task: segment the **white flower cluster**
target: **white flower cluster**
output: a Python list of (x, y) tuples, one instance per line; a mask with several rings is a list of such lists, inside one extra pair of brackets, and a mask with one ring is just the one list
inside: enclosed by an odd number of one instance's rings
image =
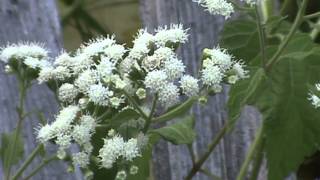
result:
[(315, 87), (314, 92), (311, 92), (310, 91), (309, 96), (308, 100), (310, 100), (312, 105), (316, 108), (319, 108), (320, 106), (320, 99), (319, 95), (320, 89), (320, 84), (315, 84)]
[(90, 141), (93, 134), (95, 132), (96, 122), (94, 118), (88, 115), (82, 115), (79, 107), (72, 105), (66, 107), (61, 110), (53, 123), (45, 125), (38, 130), (37, 138), (40, 142), (45, 144), (50, 141), (54, 141), (59, 146), (58, 155), (62, 160), (65, 155), (65, 151), (71, 146), (72, 142), (76, 142), (80, 147), (82, 151), (74, 154), (73, 157), (73, 162), (77, 165), (82, 167), (86, 167), (89, 163), (89, 157), (91, 154), (93, 148)]
[(248, 73), (244, 68), (244, 64), (240, 61), (236, 61), (225, 49), (217, 48), (210, 49), (206, 49), (205, 48), (204, 53), (206, 57), (203, 61), (201, 75), (201, 79), (204, 85), (205, 85), (211, 88), (217, 93), (221, 91), (223, 86), (221, 84), (225, 78), (227, 83), (232, 84), (236, 83), (238, 80), (246, 78)]
[(226, 19), (229, 18), (234, 11), (234, 9), (231, 3), (227, 2), (227, 0), (194, 0), (192, 1), (196, 2), (205, 8), (210, 14), (215, 15), (220, 15), (225, 16)]
[(38, 69), (44, 67), (45, 67), (49, 64), (48, 59), (48, 52), (41, 44), (31, 43), (20, 43), (16, 44), (13, 44), (4, 48), (1, 49), (0, 58), (0, 60), (8, 64), (10, 64), (10, 66), (14, 66), (13, 69), (19, 69), (18, 64), (24, 65), (29, 68), (34, 69)]
[(108, 169), (113, 167), (113, 165), (116, 161), (118, 159), (121, 157), (127, 161), (131, 161), (135, 158), (139, 156), (141, 156), (139, 147), (137, 139), (133, 138), (132, 138), (127, 141), (124, 140), (121, 136), (117, 134), (118, 135), (112, 136), (114, 137), (104, 139), (104, 144), (102, 148), (100, 149), (99, 153), (99, 157), (101, 161), (102, 167), (104, 167)]

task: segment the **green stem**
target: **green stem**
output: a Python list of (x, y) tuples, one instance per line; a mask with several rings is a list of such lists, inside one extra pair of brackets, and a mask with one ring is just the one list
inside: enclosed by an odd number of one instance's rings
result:
[(312, 40), (315, 40), (317, 37), (319, 33), (320, 29), (320, 18), (319, 18), (314, 26), (313, 30), (310, 32), (310, 36)]
[(254, 156), (255, 152), (256, 152), (258, 147), (262, 145), (261, 144), (263, 141), (264, 129), (264, 125), (261, 125), (263, 126), (259, 128), (255, 136), (256, 136), (255, 140), (254, 141), (251, 145), (248, 153), (244, 162), (241, 167), (240, 171), (236, 179), (237, 180), (241, 180), (245, 179), (246, 173), (249, 165)]
[(310, 19), (320, 17), (320, 12), (318, 12), (304, 16), (304, 19)]
[(153, 123), (160, 123), (168, 121), (172, 119), (177, 115), (175, 114), (178, 114), (182, 112), (187, 108), (192, 106), (192, 105), (197, 99), (197, 97), (192, 97), (190, 98), (186, 101), (175, 108), (164, 114), (160, 116), (153, 119)]
[(140, 107), (138, 103), (124, 90), (123, 91), (123, 92), (125, 95), (129, 100), (132, 104), (138, 111), (142, 117), (143, 118), (147, 121), (148, 121), (148, 117), (149, 118)]
[(43, 147), (43, 144), (41, 144), (37, 146), (33, 151), (22, 165), (18, 170), (16, 174), (13, 176), (12, 180), (15, 180), (19, 178), (24, 171), (33, 160)]
[(266, 63), (265, 46), (265, 35), (264, 30), (261, 24), (261, 20), (260, 15), (257, 4), (255, 7), (255, 12), (257, 20), (256, 22), (259, 36), (260, 49), (262, 57), (262, 66), (266, 71)]
[(153, 100), (152, 106), (148, 119), (147, 119), (144, 127), (143, 130), (144, 133), (148, 131), (149, 128), (152, 121), (152, 118), (155, 111), (158, 99), (158, 94), (155, 94), (155, 96)]
[(305, 10), (308, 2), (308, 0), (303, 0), (301, 7), (298, 12), (294, 22), (288, 34), (280, 45), (277, 51), (271, 59), (267, 64), (267, 69), (270, 70), (270, 69), (274, 63), (278, 62), (279, 58), (284, 50), (295, 33), (300, 25), (301, 25), (304, 15)]
[(208, 147), (207, 151), (203, 154), (196, 163), (195, 162), (192, 168), (189, 172), (185, 179), (186, 180), (191, 180), (194, 175), (201, 169), (201, 167), (208, 158), (212, 152), (219, 143), (224, 136), (227, 131), (228, 127), (228, 123), (227, 122), (224, 126), (218, 133), (212, 141), (208, 146)]
[(36, 167), (33, 171), (32, 169), (32, 172), (26, 177), (22, 179), (27, 180), (29, 179), (33, 176), (39, 171), (46, 165), (50, 162), (54, 160), (55, 160), (59, 159), (56, 157), (56, 155), (53, 156), (43, 160), (39, 165), (40, 166)]
[(22, 129), (22, 125), (24, 118), (24, 102), (28, 85), (23, 79), (19, 78), (19, 104), (17, 108), (18, 117), (19, 119), (17, 125), (16, 130), (14, 134), (14, 139), (12, 143), (11, 150), (8, 156), (8, 164), (9, 166), (5, 174), (8, 180), (9, 180), (9, 176), (10, 178), (13, 156), (15, 155), (16, 151), (17, 144), (18, 138), (20, 134)]
[(257, 180), (259, 174), (263, 159), (264, 155), (264, 151), (263, 153), (265, 142), (265, 138), (263, 138), (263, 141), (257, 150), (256, 156), (254, 161), (253, 163), (253, 167), (250, 178), (249, 180)]

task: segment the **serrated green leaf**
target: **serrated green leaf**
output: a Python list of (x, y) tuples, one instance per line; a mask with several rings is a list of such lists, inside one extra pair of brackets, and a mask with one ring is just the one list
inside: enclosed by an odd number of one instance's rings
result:
[(238, 58), (242, 59), (246, 62), (248, 62), (258, 55), (260, 46), (259, 43), (259, 37), (255, 21), (251, 20), (234, 20), (236, 21), (231, 21), (226, 23), (222, 32), (220, 41), (220, 45), (222, 48), (226, 48), (231, 54)]
[[(2, 133), (1, 136), (1, 158), (4, 169), (8, 169), (11, 166), (16, 164), (22, 159), (24, 152), (24, 147), (23, 140), (20, 134), (18, 134), (17, 139), (16, 146), (14, 150), (13, 144), (15, 137), (16, 131), (12, 131), (14, 132), (6, 133)], [(12, 157), (11, 158), (11, 159), (8, 158)]]
[(191, 144), (193, 141), (196, 135), (193, 129), (194, 123), (194, 117), (192, 117), (188, 116), (177, 123), (161, 128), (150, 131), (150, 133), (154, 133), (159, 135), (164, 139), (176, 145), (181, 144)]
[[(304, 160), (307, 157), (320, 148), (320, 131), (318, 127), (320, 127), (320, 112), (315, 109), (308, 100), (308, 83), (315, 83), (315, 81), (320, 80), (320, 75), (319, 71), (320, 65), (319, 61), (320, 57), (319, 53), (303, 51), (283, 56), (271, 73), (272, 87), (272, 92), (274, 95), (274, 104), (270, 104), (270, 107), (265, 109), (273, 109), (266, 113), (262, 111), (265, 120), (267, 140), (266, 141), (266, 148), (269, 172), (268, 179), (273, 180), (282, 180), (290, 173), (296, 171), (299, 166)], [(318, 70), (315, 69), (317, 66)]]

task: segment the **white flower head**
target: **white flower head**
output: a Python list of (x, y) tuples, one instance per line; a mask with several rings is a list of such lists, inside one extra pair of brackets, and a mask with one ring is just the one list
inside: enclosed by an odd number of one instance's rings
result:
[(145, 46), (146, 47), (142, 49), (148, 48), (149, 45), (154, 42), (154, 38), (155, 38), (152, 34), (148, 33), (146, 29), (140, 29), (138, 32), (138, 33), (134, 41), (133, 42), (135, 47), (136, 45), (139, 46), (141, 49), (141, 46)]
[(154, 37), (156, 45), (160, 47), (163, 46), (164, 46), (168, 43), (185, 43), (188, 39), (187, 29), (183, 29), (183, 26), (180, 24), (171, 24), (169, 28), (166, 26), (158, 28), (156, 31), (157, 32)]
[(178, 103), (179, 101), (179, 90), (177, 86), (172, 83), (167, 83), (159, 92), (159, 100), (162, 105), (166, 107), (169, 107), (174, 105)]
[(35, 69), (40, 67), (41, 62), (38, 58), (30, 57), (26, 57), (23, 61), (24, 64), (30, 68)]
[(127, 177), (127, 175), (125, 171), (123, 170), (119, 171), (118, 170), (115, 180), (125, 180)]
[(60, 133), (62, 134), (57, 134), (57, 138), (55, 142), (59, 145), (59, 148), (64, 149), (66, 149), (70, 147), (71, 143), (71, 135), (69, 134), (64, 134)]
[(158, 58), (159, 59), (161, 60), (159, 61), (164, 61), (172, 58), (175, 57), (175, 53), (174, 52), (171, 48), (165, 47), (161, 47), (157, 49), (156, 49), (154, 53), (154, 56)]
[(52, 72), (53, 76), (54, 79), (58, 80), (63, 81), (71, 77), (72, 75), (72, 74), (68, 68), (64, 66), (59, 66), (55, 68), (54, 68)]
[(119, 157), (123, 154), (124, 140), (121, 136), (117, 135), (116, 135), (110, 139), (104, 139), (104, 143), (103, 147), (99, 150), (99, 157), (101, 161), (102, 165), (102, 167), (109, 169), (112, 168), (113, 165), (118, 158)]
[(40, 58), (39, 59), (45, 58), (48, 56), (48, 52), (41, 44), (37, 43), (19, 43), (17, 44), (13, 44), (1, 49), (0, 55), (0, 59), (6, 63), (11, 59), (13, 58), (20, 59), (28, 57)]
[(133, 175), (137, 174), (139, 169), (137, 166), (134, 165), (130, 167), (130, 174)]
[(77, 79), (75, 80), (75, 84), (79, 89), (80, 91), (84, 93), (88, 93), (90, 86), (96, 84), (98, 81), (98, 73), (97, 71), (88, 69), (81, 73)]
[(199, 93), (199, 89), (198, 80), (193, 77), (189, 75), (185, 75), (181, 78), (180, 82), (180, 86), (183, 92), (184, 93), (188, 96), (190, 97), (193, 96), (197, 95)]
[(207, 66), (206, 68), (202, 69), (202, 74), (201, 79), (205, 85), (211, 86), (220, 84), (223, 79), (223, 74), (218, 66), (213, 65), (211, 66)]
[(121, 59), (122, 59), (123, 56), (126, 51), (126, 50), (123, 45), (115, 44), (113, 45), (112, 45), (108, 47), (104, 50), (105, 55), (111, 59), (117, 61)]
[(176, 58), (172, 58), (164, 62), (164, 71), (165, 71), (167, 75), (169, 80), (171, 80), (171, 81), (181, 77), (185, 71), (185, 66), (182, 61)]
[(79, 93), (77, 88), (72, 84), (68, 83), (64, 83), (64, 85), (63, 83), (59, 89), (58, 94), (59, 100), (61, 100), (63, 102), (71, 102), (75, 99), (78, 94)]
[(218, 48), (209, 49), (205, 49), (204, 52), (205, 53), (211, 56), (210, 57), (210, 58), (205, 59), (203, 63), (204, 68), (205, 67), (211, 64), (218, 65), (221, 69), (224, 72), (228, 70), (233, 64), (232, 58), (234, 58), (229, 54), (228, 54), (227, 50), (216, 47)]
[(114, 44), (115, 44), (115, 41), (114, 36), (110, 36), (112, 37), (99, 37), (95, 39), (90, 40), (87, 44), (83, 45), (82, 44), (81, 51), (86, 57), (90, 57), (100, 55), (98, 54), (104, 53), (105, 49)]
[(116, 64), (109, 59), (111, 58), (106, 57), (102, 57), (101, 61), (100, 62), (96, 67), (97, 67), (97, 71), (101, 78), (107, 77), (112, 75), (114, 70), (116, 69), (115, 65)]
[(309, 94), (309, 98), (308, 98), (311, 102), (311, 103), (315, 108), (319, 108), (320, 106), (320, 99), (317, 95), (310, 93)]
[(55, 135), (53, 131), (52, 126), (49, 124), (47, 124), (41, 127), (37, 130), (37, 138), (40, 142), (44, 144), (50, 140), (55, 137)]
[(80, 152), (72, 154), (72, 158), (74, 166), (75, 165), (77, 165), (83, 168), (87, 167), (89, 165), (90, 161), (90, 155), (88, 153), (84, 152)]
[(110, 93), (108, 88), (103, 86), (102, 84), (93, 84), (95, 85), (91, 85), (88, 91), (89, 100), (98, 105), (104, 106), (108, 105), (109, 95)]
[(243, 79), (248, 77), (248, 71), (244, 69), (245, 67), (245, 65), (241, 62), (235, 62), (232, 67), (232, 69), (235, 73), (239, 79)]
[(65, 133), (71, 129), (71, 124), (77, 116), (80, 109), (78, 106), (73, 105), (69, 105), (61, 110), (56, 118), (56, 119), (52, 124), (51, 123), (52, 129), (56, 135)]
[(210, 14), (215, 15), (220, 15), (225, 16), (226, 19), (229, 18), (234, 11), (234, 9), (231, 3), (230, 3), (225, 0), (194, 0), (192, 1), (196, 2), (205, 8)]
[(110, 98), (110, 103), (112, 107), (117, 108), (123, 103), (124, 103), (124, 99), (122, 98), (117, 97), (114, 97)]
[(75, 61), (76, 61), (74, 57), (71, 57), (68, 53), (64, 52), (63, 52), (57, 57), (56, 58), (54, 64), (54, 65), (59, 66), (73, 67), (75, 63)]
[(155, 70), (148, 73), (145, 78), (144, 83), (146, 87), (151, 89), (151, 91), (156, 92), (157, 92), (161, 89), (166, 85), (168, 81), (168, 77), (166, 73), (164, 71), (160, 70)]
[(126, 143), (125, 141), (123, 152), (123, 156), (127, 161), (131, 161), (135, 158), (139, 156), (141, 156), (141, 154), (140, 154), (137, 142), (137, 139), (133, 138), (129, 139)]
[(37, 79), (40, 84), (44, 82), (46, 82), (52, 79), (53, 79), (54, 75), (54, 68), (52, 66), (48, 66), (48, 67), (41, 68), (40, 72), (39, 73), (39, 77)]
[(140, 88), (136, 91), (136, 95), (137, 95), (139, 99), (145, 99), (146, 97), (146, 90), (144, 88)]

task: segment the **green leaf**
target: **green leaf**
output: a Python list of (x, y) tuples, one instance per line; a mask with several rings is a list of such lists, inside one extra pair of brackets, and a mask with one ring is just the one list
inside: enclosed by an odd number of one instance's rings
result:
[(164, 139), (176, 145), (181, 144), (191, 144), (193, 141), (196, 135), (193, 129), (194, 123), (194, 117), (192, 117), (188, 116), (177, 123), (161, 128), (150, 131), (150, 133), (154, 133), (159, 135)]
[(136, 119), (140, 117), (139, 112), (138, 114), (135, 110), (131, 109), (126, 109), (116, 114), (111, 120), (111, 126), (114, 127), (119, 127), (121, 124), (126, 122), (132, 119)]
[(222, 32), (220, 41), (220, 45), (222, 48), (226, 48), (229, 52), (237, 58), (243, 59), (246, 62), (248, 62), (258, 55), (260, 46), (259, 43), (259, 37), (255, 21), (251, 20), (234, 20), (236, 21), (231, 21), (226, 23)]
[(271, 180), (282, 180), (290, 173), (296, 170), (306, 157), (310, 156), (317, 150), (319, 150), (320, 138), (320, 123), (319, 119), (320, 115), (320, 111), (315, 109), (308, 100), (308, 84), (314, 84), (315, 82), (320, 80), (320, 75), (319, 71), (320, 65), (319, 58), (320, 60), (319, 48), (315, 54), (315, 51), (307, 52), (307, 51), (288, 54), (282, 57), (279, 62), (271, 72), (272, 86), (272, 92), (274, 96), (273, 103), (264, 109), (271, 109), (271, 111), (267, 112), (262, 111), (265, 120), (267, 140), (266, 141), (266, 148), (268, 163), (268, 168), (269, 172), (268, 177)]
[[(24, 152), (24, 147), (23, 140), (20, 134), (18, 134), (17, 139), (16, 146), (14, 150), (13, 144), (15, 137), (16, 131), (14, 130), (13, 132), (7, 133), (2, 133), (1, 136), (1, 144), (0, 153), (2, 162), (4, 169), (8, 169), (11, 166), (16, 164), (22, 159)], [(12, 159), (8, 159), (11, 155)]]

